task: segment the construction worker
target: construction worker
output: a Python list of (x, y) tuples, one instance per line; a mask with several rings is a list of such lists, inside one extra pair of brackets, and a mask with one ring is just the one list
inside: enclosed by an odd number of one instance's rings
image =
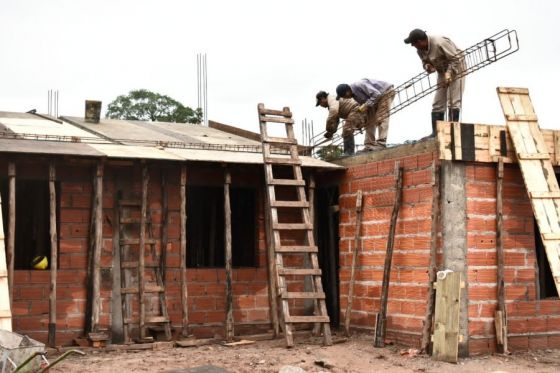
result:
[(429, 73), (437, 72), (437, 82), (439, 87), (436, 91), (433, 103), (431, 116), (432, 124), (432, 134), (428, 137), (435, 137), (437, 129), (436, 124), (438, 120), (444, 120), (446, 107), (448, 107), (448, 118), (452, 121), (459, 121), (462, 99), (465, 83), (465, 77), (460, 75), (466, 70), (465, 61), (460, 49), (447, 37), (439, 36), (428, 36), (425, 31), (418, 29), (413, 29), (404, 41), (406, 44), (410, 44), (416, 48), (425, 70)]
[[(389, 112), (394, 96), (393, 85), (383, 81), (364, 78), (357, 82), (350, 84), (342, 84), (338, 85), (336, 90), (338, 99), (344, 98), (349, 99), (353, 98), (359, 105), (357, 110), (366, 115), (364, 149), (364, 151), (368, 151), (384, 149), (386, 145), (389, 123)], [(376, 140), (376, 129), (378, 129), (378, 135)]]
[(345, 155), (353, 155), (355, 151), (354, 131), (363, 127), (366, 122), (365, 114), (358, 111), (359, 105), (354, 99), (343, 99), (337, 100), (334, 96), (329, 94), (324, 91), (319, 91), (316, 96), (316, 106), (321, 106), (328, 109), (329, 113), (326, 122), (326, 127), (325, 138), (330, 139), (337, 131), (340, 118), (345, 119), (342, 133)]

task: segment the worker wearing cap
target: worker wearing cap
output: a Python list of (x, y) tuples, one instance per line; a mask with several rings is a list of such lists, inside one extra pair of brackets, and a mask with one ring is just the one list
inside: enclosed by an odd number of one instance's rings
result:
[[(389, 125), (389, 112), (394, 96), (393, 85), (384, 81), (364, 78), (357, 82), (350, 84), (341, 84), (336, 87), (337, 99), (343, 98), (348, 99), (352, 98), (359, 104), (358, 111), (366, 115), (365, 130), (364, 151), (380, 150), (386, 148), (386, 143)], [(376, 140), (376, 130), (378, 130), (378, 135)]]
[(429, 73), (438, 72), (437, 82), (439, 87), (436, 91), (433, 103), (431, 116), (432, 122), (432, 133), (430, 137), (434, 137), (437, 129), (436, 124), (438, 120), (443, 120), (444, 118), (448, 100), (449, 100), (449, 111), (448, 118), (452, 121), (459, 121), (462, 99), (465, 83), (465, 77), (461, 76), (466, 69), (465, 61), (462, 52), (449, 38), (441, 36), (428, 36), (425, 31), (418, 29), (413, 29), (404, 41), (406, 44), (410, 44), (416, 48), (425, 70)]
[(328, 109), (329, 113), (326, 122), (326, 130), (324, 136), (328, 139), (332, 138), (333, 134), (337, 131), (340, 118), (345, 119), (342, 132), (344, 147), (344, 155), (353, 155), (355, 150), (354, 131), (361, 128), (365, 125), (366, 119), (365, 114), (360, 112), (358, 109), (360, 105), (353, 99), (342, 99), (337, 100), (333, 95), (329, 94), (324, 91), (320, 91), (316, 96), (317, 101), (315, 106), (320, 106)]

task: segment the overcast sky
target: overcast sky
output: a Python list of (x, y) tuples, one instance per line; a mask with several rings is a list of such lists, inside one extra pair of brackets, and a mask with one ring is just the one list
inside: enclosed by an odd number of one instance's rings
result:
[[(467, 77), (462, 118), (464, 122), (504, 124), (503, 117), (495, 90), (497, 86), (528, 87), (542, 128), (559, 128), (557, 90), (559, 83), (560, 34), (557, 29), (560, 6), (558, 1), (493, 0), (449, 1), (240, 1), (150, 1), (132, 0), (84, 1), (0, 0), (0, 111), (47, 110), (47, 90), (60, 90), (60, 115), (83, 116), (84, 99), (103, 100), (103, 108), (118, 95), (142, 88), (168, 95), (193, 108), (197, 103), (196, 53), (204, 52), (208, 54), (208, 112), (211, 119), (258, 132), (256, 108), (259, 101), (272, 108), (291, 107), (298, 124), (303, 118), (314, 120), (316, 133), (323, 130), (327, 111), (315, 105), (314, 96), (319, 89), (334, 92), (337, 84), (369, 77), (400, 84), (421, 71), (421, 65), (414, 49), (402, 42), (409, 30), (419, 27), (431, 34), (448, 36), (461, 48), (465, 48), (505, 28), (515, 29), (519, 32), (520, 51)], [(391, 117), (389, 142), (394, 143), (421, 137), (430, 131), (431, 95)]]

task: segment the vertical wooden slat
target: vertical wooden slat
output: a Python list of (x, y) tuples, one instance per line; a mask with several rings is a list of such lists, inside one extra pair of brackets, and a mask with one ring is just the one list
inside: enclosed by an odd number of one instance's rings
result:
[(384, 347), (385, 332), (386, 326), (386, 319), (388, 296), (390, 273), (391, 273), (392, 257), (394, 245), (394, 238), (398, 214), (402, 199), (402, 180), (403, 170), (400, 166), (400, 162), (396, 162), (395, 166), (396, 188), (396, 196), (391, 218), (391, 223), (388, 238), (387, 245), (384, 268), (384, 272), (382, 286), (380, 311), (376, 323), (374, 342), (374, 347)]
[(351, 314), (353, 302), (353, 296), (355, 279), (355, 275), (359, 248), (361, 240), (361, 234), (362, 212), (362, 202), (363, 198), (361, 189), (358, 189), (356, 196), (356, 223), (354, 245), (353, 253), (352, 258), (351, 269), (350, 282), (348, 291), (347, 306), (345, 314), (345, 321), (344, 326), (346, 335), (349, 336), (350, 334), (350, 324)]
[(180, 187), (180, 197), (181, 201), (180, 214), (180, 253), (181, 287), (182, 322), (182, 336), (188, 336), (188, 295), (187, 288), (186, 265), (186, 247), (187, 243), (186, 230), (187, 215), (186, 208), (187, 199), (186, 192), (186, 182), (187, 174), (185, 165), (181, 166)]
[(434, 286), (437, 274), (437, 265), (436, 261), (437, 255), (437, 248), (438, 232), (440, 220), (440, 167), (436, 165), (436, 161), (435, 160), (432, 167), (433, 173), (432, 193), (431, 232), (430, 257), (429, 268), (429, 273), (427, 305), (422, 334), (422, 341), (421, 350), (426, 353), (428, 351), (431, 339), (431, 334), (434, 314), (435, 302), (435, 291)]
[(496, 239), (497, 259), (497, 276), (498, 298), (498, 308), (495, 313), (495, 319), (497, 346), (500, 353), (507, 353), (508, 349), (507, 336), (507, 316), (505, 300), (504, 268), (505, 264), (503, 241), (503, 184), (504, 164), (501, 156), (498, 161), (496, 197), (496, 205), (497, 211), (496, 215), (497, 221)]
[(113, 247), (112, 270), (113, 282), (112, 286), (111, 309), (111, 339), (112, 343), (119, 343), (126, 341), (123, 320), (123, 296), (121, 292), (123, 272), (121, 268), (121, 260), (125, 260), (121, 255), (120, 240), (121, 236), (120, 233), (122, 228), (120, 222), (120, 218), (119, 193), (120, 193), (119, 180), (118, 176), (116, 176), (113, 200)]
[(95, 233), (93, 251), (93, 282), (91, 324), (92, 331), (97, 333), (98, 329), (100, 308), (100, 263), (102, 247), (102, 198), (103, 180), (104, 166), (102, 161), (98, 161), (96, 169), (95, 186), (94, 190), (95, 194), (94, 203), (92, 207), (94, 211)]
[(146, 317), (145, 292), (145, 245), (146, 233), (147, 211), (147, 198), (149, 178), (148, 167), (144, 162), (142, 168), (142, 190), (141, 205), (140, 228), (138, 263), (138, 276), (140, 320), (139, 324), (140, 338), (142, 340), (146, 339), (146, 330), (145, 321)]
[(16, 215), (16, 168), (14, 163), (10, 162), (8, 165), (9, 191), (9, 199), (8, 203), (9, 215), (8, 222), (7, 259), (8, 274), (9, 292), (10, 302), (13, 303), (13, 283), (14, 273), (15, 237)]
[(453, 272), (451, 273), (446, 273), (444, 278), (438, 278), (437, 285), (435, 315), (435, 322), (433, 340), (433, 351), (432, 356), (435, 360), (456, 363), (458, 358), (459, 330), (459, 321), (461, 290), (461, 272)]
[[(278, 316), (277, 288), (275, 266), (275, 256), (273, 244), (273, 235), (271, 227), (271, 221), (270, 206), (267, 198), (264, 204), (265, 208), (264, 217), (265, 215), (265, 229), (267, 246), (268, 288), (269, 303), (270, 311), (269, 309), (273, 330), (273, 337), (278, 337), (280, 330), (280, 324)], [(268, 188), (265, 184), (265, 189), (268, 190)]]
[(57, 258), (58, 250), (57, 227), (56, 204), (56, 187), (55, 183), (56, 177), (55, 165), (52, 161), (49, 165), (49, 202), (50, 242), (51, 246), (50, 265), (50, 284), (49, 307), (48, 341), (49, 346), (54, 347), (56, 342), (56, 298), (57, 276)]
[(230, 193), (231, 176), (230, 172), (227, 168), (225, 171), (224, 196), (225, 238), (225, 260), (226, 282), (226, 340), (229, 341), (233, 340), (234, 334), (233, 304), (232, 283), (232, 245), (231, 216)]
[(166, 280), (166, 259), (167, 255), (168, 235), (168, 212), (169, 208), (166, 171), (165, 169), (161, 169), (161, 185), (162, 207), (161, 237), (161, 254), (159, 266), (163, 284), (165, 284)]
[[(310, 222), (313, 226), (314, 238), (316, 242), (316, 231), (315, 208), (315, 189), (316, 185), (314, 175), (311, 173), (309, 177), (308, 191), (309, 209), (309, 216)], [(311, 276), (305, 276), (304, 281), (304, 287), (305, 291), (310, 291), (307, 289), (313, 289), (314, 287), (313, 280)], [(314, 314), (320, 314), (319, 305), (316, 299), (311, 300), (305, 300), (310, 301), (310, 305), (312, 305)], [(312, 334), (316, 336), (320, 335), (321, 327), (321, 323), (314, 323)], [(307, 268), (312, 267), (310, 255), (304, 255), (304, 267)]]

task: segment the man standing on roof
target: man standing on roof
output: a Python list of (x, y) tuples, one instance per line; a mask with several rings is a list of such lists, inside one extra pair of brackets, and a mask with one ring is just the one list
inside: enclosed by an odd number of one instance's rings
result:
[(444, 120), (445, 110), (449, 99), (448, 116), (449, 121), (459, 121), (462, 99), (465, 83), (465, 77), (462, 75), (466, 69), (465, 61), (462, 52), (449, 38), (441, 36), (428, 36), (425, 31), (418, 29), (413, 29), (404, 41), (406, 44), (410, 44), (416, 48), (425, 70), (429, 73), (437, 72), (437, 82), (439, 87), (436, 91), (433, 103), (431, 116), (432, 124), (432, 133), (430, 137), (435, 137), (437, 129), (436, 124), (438, 120)]
[[(360, 105), (357, 110), (366, 115), (365, 132), (364, 151), (370, 151), (383, 149), (386, 147), (386, 143), (389, 125), (390, 108), (395, 95), (392, 84), (378, 80), (364, 78), (357, 82), (350, 84), (341, 84), (336, 87), (337, 99), (353, 99)], [(378, 129), (378, 135), (376, 140), (376, 129)]]
[(358, 111), (359, 105), (354, 99), (343, 99), (337, 100), (334, 96), (329, 94), (324, 91), (319, 91), (316, 96), (316, 106), (321, 106), (328, 109), (329, 113), (326, 122), (326, 131), (324, 135), (327, 139), (332, 138), (333, 134), (337, 131), (340, 118), (345, 119), (342, 132), (344, 147), (344, 155), (353, 155), (355, 150), (354, 131), (363, 127), (366, 120), (365, 113)]

